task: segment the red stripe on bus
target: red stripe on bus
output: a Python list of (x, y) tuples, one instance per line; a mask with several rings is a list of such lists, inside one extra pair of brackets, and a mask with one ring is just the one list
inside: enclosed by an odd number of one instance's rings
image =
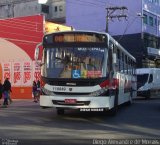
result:
[(111, 80), (106, 80), (100, 84), (101, 89), (102, 88), (107, 87), (111, 87), (118, 88), (119, 86), (119, 80), (115, 78), (112, 79), (114, 80), (109, 81)]

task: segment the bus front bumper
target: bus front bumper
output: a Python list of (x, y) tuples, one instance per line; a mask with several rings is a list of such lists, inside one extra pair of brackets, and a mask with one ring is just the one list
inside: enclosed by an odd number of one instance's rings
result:
[[(65, 95), (65, 97), (61, 96), (51, 96), (41, 95), (40, 98), (40, 106), (43, 107), (54, 107), (59, 108), (57, 107), (62, 108), (74, 109), (85, 108), (106, 108), (110, 109), (114, 107), (114, 96), (106, 97), (107, 96), (87, 97), (79, 97), (75, 96), (69, 97), (71, 96), (66, 97)], [(73, 100), (76, 102), (71, 102), (71, 104), (68, 100)], [(67, 100), (67, 103), (66, 101)]]

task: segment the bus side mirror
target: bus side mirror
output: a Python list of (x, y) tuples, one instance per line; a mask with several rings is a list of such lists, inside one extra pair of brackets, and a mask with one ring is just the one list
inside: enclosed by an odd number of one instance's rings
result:
[(38, 61), (39, 57), (40, 48), (39, 48), (42, 44), (43, 43), (39, 43), (39, 45), (38, 43), (35, 49), (34, 57), (35, 61)]
[(117, 60), (116, 55), (117, 57), (116, 53), (113, 53), (113, 63), (116, 64), (117, 62)]

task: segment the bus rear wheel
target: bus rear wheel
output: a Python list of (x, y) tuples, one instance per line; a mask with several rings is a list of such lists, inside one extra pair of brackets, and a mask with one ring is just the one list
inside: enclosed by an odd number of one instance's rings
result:
[(129, 101), (125, 103), (125, 104), (129, 106), (130, 105), (133, 103), (133, 98), (132, 100), (133, 95), (133, 91), (131, 90), (130, 92)]
[(150, 90), (148, 90), (145, 97), (146, 99), (150, 99), (151, 95), (151, 94)]
[(63, 115), (64, 113), (64, 109), (57, 109), (57, 114), (59, 115)]

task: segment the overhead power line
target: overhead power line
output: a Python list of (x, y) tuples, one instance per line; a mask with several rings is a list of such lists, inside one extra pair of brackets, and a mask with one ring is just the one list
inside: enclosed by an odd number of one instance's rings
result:
[[(119, 20), (122, 18), (125, 18), (127, 21), (127, 15), (125, 13), (126, 10), (128, 10), (127, 7), (124, 6), (120, 7), (117, 6), (113, 7), (108, 7), (106, 8), (107, 12), (106, 21), (106, 32), (108, 32), (109, 19), (110, 20), (114, 21), (112, 20), (115, 19), (115, 18)], [(119, 13), (117, 13), (119, 14), (115, 13), (118, 9)]]

